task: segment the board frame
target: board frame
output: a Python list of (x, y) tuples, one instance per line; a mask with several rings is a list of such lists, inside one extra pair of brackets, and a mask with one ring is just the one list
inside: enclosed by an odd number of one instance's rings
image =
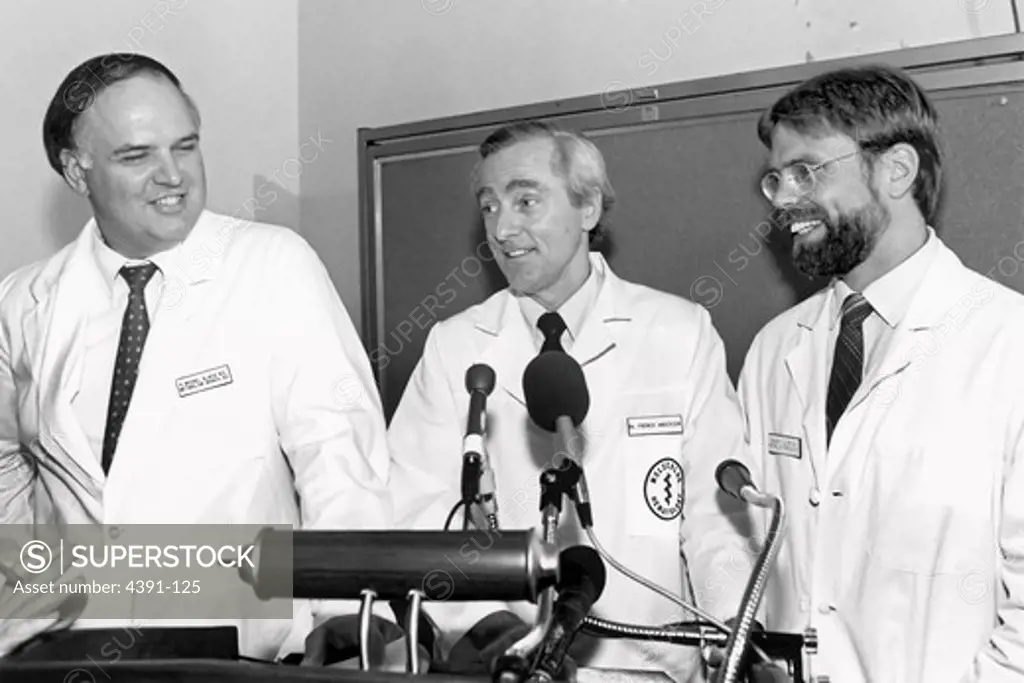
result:
[[(411, 158), (457, 153), (475, 149), (488, 133), (500, 125), (523, 119), (556, 119), (585, 135), (597, 137), (607, 132), (623, 132), (633, 127), (646, 127), (689, 117), (725, 115), (764, 109), (795, 84), (824, 71), (879, 62), (906, 70), (929, 92), (1024, 81), (1024, 34), (1016, 33), (928, 46), (852, 56), (844, 58), (615, 91), (381, 127), (362, 127), (357, 132), (361, 306), (362, 339), (369, 354), (386, 336), (384, 309), (385, 289), (382, 244), (383, 240), (381, 170), (383, 164)], [(379, 391), (386, 391), (385, 368), (372, 364)]]

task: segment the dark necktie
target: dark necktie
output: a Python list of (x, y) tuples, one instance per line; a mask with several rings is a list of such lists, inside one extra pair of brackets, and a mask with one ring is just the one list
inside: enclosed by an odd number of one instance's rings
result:
[(123, 317), (108, 407), (102, 454), (102, 464), (105, 474), (109, 471), (136, 382), (142, 353), (150, 325), (144, 292), (147, 284), (158, 268), (153, 262), (137, 266), (123, 266), (119, 273), (129, 285), (129, 298)]
[(555, 351), (564, 352), (560, 339), (562, 334), (567, 328), (566, 324), (562, 317), (557, 312), (547, 312), (540, 316), (537, 322), (537, 326), (544, 335), (544, 341), (540, 352), (551, 351)]
[(859, 293), (854, 293), (847, 296), (843, 303), (841, 327), (836, 345), (828, 389), (826, 409), (827, 445), (836, 425), (862, 381), (864, 348), (863, 333), (863, 322), (873, 311), (869, 302)]

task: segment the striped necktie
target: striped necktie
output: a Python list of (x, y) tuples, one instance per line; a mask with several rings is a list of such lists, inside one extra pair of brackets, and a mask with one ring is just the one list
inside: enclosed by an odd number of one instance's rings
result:
[(827, 395), (826, 412), (826, 438), (828, 445), (836, 425), (862, 381), (864, 348), (863, 331), (863, 322), (874, 310), (861, 293), (854, 293), (847, 296), (842, 305), (842, 318), (840, 332), (836, 344)]

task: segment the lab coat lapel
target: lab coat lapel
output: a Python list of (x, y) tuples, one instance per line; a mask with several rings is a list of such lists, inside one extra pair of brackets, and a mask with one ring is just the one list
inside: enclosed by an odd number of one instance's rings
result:
[(105, 299), (101, 277), (90, 262), (95, 234), (94, 224), (91, 220), (81, 235), (71, 247), (66, 260), (54, 279), (40, 278), (31, 290), (38, 306), (24, 319), (23, 332), (32, 365), (32, 375), (38, 379), (39, 444), (45, 452), (41, 457), (54, 460), (48, 464), (61, 470), (81, 486), (99, 505), (104, 477), (98, 456), (92, 450), (72, 407), (72, 401), (80, 387), (83, 369), (83, 347), (87, 313)]
[(169, 377), (164, 368), (189, 366), (187, 359), (197, 356), (203, 349), (204, 336), (193, 331), (194, 319), (223, 264), (223, 253), (219, 258), (201, 260), (191, 257), (215, 238), (220, 224), (215, 216), (204, 211), (187, 240), (173, 254), (170, 266), (164, 274), (164, 283), (156, 310), (151, 316), (151, 324), (140, 364), (138, 377), (107, 481), (106, 496), (108, 510), (115, 516), (124, 492), (134, 490), (133, 480), (147, 477), (146, 457), (160, 457), (159, 441), (177, 409), (179, 398), (173, 377)]
[[(591, 405), (586, 423), (600, 424), (596, 416), (608, 414), (624, 370), (603, 357), (614, 348), (616, 342), (607, 325), (630, 320), (629, 315), (619, 315), (616, 309), (617, 294), (623, 285), (599, 255), (591, 254), (591, 261), (594, 267), (599, 269), (605, 279), (592, 311), (588, 316), (572, 349), (571, 355), (583, 368), (587, 376)], [(525, 369), (538, 353), (534, 337), (514, 296), (506, 290), (484, 306), (477, 324), (477, 329), (493, 337), (494, 341), (487, 346), (480, 360), (494, 368), (498, 385), (526, 408), (521, 379)]]
[[(827, 347), (826, 343), (828, 320), (828, 295), (822, 294), (819, 301), (811, 305), (798, 321), (794, 333), (794, 344), (785, 357), (785, 363), (790, 382), (791, 393), (799, 399), (804, 438), (809, 456), (809, 460), (816, 482), (824, 469), (826, 450), (824, 395), (827, 379), (825, 375)], [(782, 406), (781, 411), (789, 410)], [(789, 396), (784, 395), (783, 402)]]
[(827, 477), (829, 481), (836, 480), (845, 466), (856, 471), (865, 453), (849, 444), (858, 436), (843, 429), (843, 421), (851, 419), (850, 415), (860, 410), (887, 411), (897, 402), (902, 391), (900, 376), (910, 364), (910, 352), (918, 335), (918, 331), (901, 325), (893, 333), (891, 339), (864, 371), (864, 378), (847, 407), (835, 431), (827, 465)]
[(964, 275), (968, 273), (957, 256), (940, 242), (935, 260), (926, 273), (904, 318), (894, 331), (891, 340), (865, 371), (864, 380), (851, 400), (848, 411), (857, 410), (864, 402), (869, 402), (868, 408), (888, 408), (898, 400), (903, 390), (902, 376), (915, 364), (926, 363), (928, 358), (941, 350), (942, 338), (953, 332), (954, 322), (963, 317), (956, 312), (959, 303), (969, 297), (976, 281)]
[(494, 369), (498, 386), (518, 402), (525, 408), (525, 401), (522, 384), (523, 373), (527, 365), (537, 354), (533, 337), (514, 296), (506, 290), (496, 300), (489, 303), (483, 312), (476, 328), (493, 338), (486, 348), (480, 360)]
[[(597, 434), (608, 427), (608, 419), (619, 395), (619, 390), (627, 364), (616, 361), (617, 336), (622, 332), (620, 326), (632, 323), (632, 316), (618, 310), (617, 303), (622, 300), (622, 282), (605, 264), (601, 257), (592, 254), (592, 263), (599, 268), (604, 280), (592, 310), (584, 322), (570, 353), (582, 367), (586, 376), (590, 401), (590, 407), (583, 424), (584, 436)], [(593, 439), (585, 437), (585, 442), (589, 443)]]
[[(864, 371), (864, 379), (851, 399), (846, 411), (848, 413), (861, 408), (887, 408), (895, 402), (902, 390), (899, 377), (910, 365), (913, 358), (913, 350), (918, 344), (922, 332), (926, 333), (930, 327), (910, 324), (906, 320), (894, 330), (890, 340), (880, 351)], [(871, 403), (866, 406), (861, 406), (867, 401)]]

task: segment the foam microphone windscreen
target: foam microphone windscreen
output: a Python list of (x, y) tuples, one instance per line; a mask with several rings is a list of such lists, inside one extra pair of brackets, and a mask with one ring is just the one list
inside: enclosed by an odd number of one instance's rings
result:
[(603, 592), (606, 583), (607, 575), (604, 563), (597, 551), (589, 546), (577, 545), (564, 549), (559, 555), (559, 575), (558, 590), (575, 589), (584, 591), (591, 605), (597, 601)]
[(722, 462), (716, 467), (715, 477), (719, 486), (724, 492), (743, 501), (742, 490), (744, 486), (753, 486), (749, 469), (739, 461), (730, 459)]
[(589, 409), (589, 393), (582, 368), (572, 357), (562, 351), (547, 351), (541, 353), (528, 364), (523, 374), (523, 389), (529, 415), (538, 426), (550, 432), (556, 432), (556, 419), (561, 416), (568, 416), (577, 427), (583, 422)]
[(493, 390), (496, 382), (496, 376), (494, 370), (489, 366), (485, 364), (475, 364), (467, 370), (465, 380), (466, 390), (470, 393), (477, 391), (489, 396)]

